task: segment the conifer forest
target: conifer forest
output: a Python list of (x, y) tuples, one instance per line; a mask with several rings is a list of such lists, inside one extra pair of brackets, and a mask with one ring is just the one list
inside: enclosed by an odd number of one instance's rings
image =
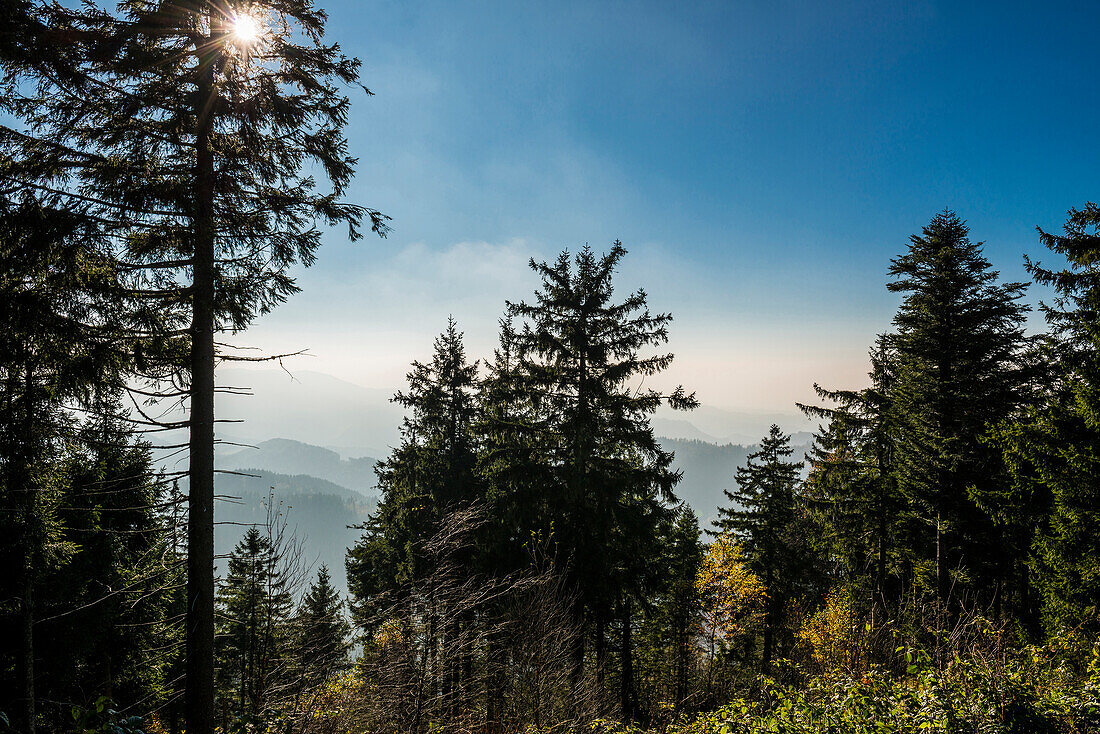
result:
[[(857, 388), (821, 380), (792, 410), (814, 428), (800, 441), (797, 426), (771, 424), (720, 479), (718, 506), (693, 506), (680, 494), (691, 473), (653, 423), (659, 411), (689, 419), (705, 402), (699, 386), (671, 384), (677, 323), (665, 309), (664, 274), (624, 279), (640, 241), (556, 242), (554, 257), (532, 249), (525, 275), (481, 327), (496, 331), (497, 345), (481, 351), (464, 334), (476, 325), (434, 312), (437, 337), (410, 354), (401, 384), (391, 386), (394, 440), (371, 462), (332, 461), (342, 474), (326, 484), (300, 469), (266, 466), (257, 515), (236, 514), (256, 465), (224, 463), (239, 416), (221, 413), (222, 399), (250, 392), (232, 365), (263, 362), (295, 371), (294, 353), (250, 348), (248, 331), (299, 293), (302, 268), (323, 263), (329, 243), (352, 241), (363, 258), (392, 244), (404, 223), (384, 201), (360, 201), (353, 127), (370, 134), (370, 110), (388, 105), (320, 0), (124, 0), (109, 2), (0, 1), (0, 734), (277, 734), (581, 732), (699, 734), (833, 732), (1100, 733), (1100, 209), (1089, 190), (1061, 203), (1062, 218), (1027, 223), (1032, 254), (993, 255), (967, 211), (981, 205), (963, 195), (922, 212), (892, 249), (885, 272), (860, 286), (897, 306), (880, 334), (864, 346)], [(317, 562), (316, 542), (346, 532), (334, 557)], [(736, 384), (739, 366), (728, 364), (715, 379)], [(371, 14), (366, 2), (340, 14)]]

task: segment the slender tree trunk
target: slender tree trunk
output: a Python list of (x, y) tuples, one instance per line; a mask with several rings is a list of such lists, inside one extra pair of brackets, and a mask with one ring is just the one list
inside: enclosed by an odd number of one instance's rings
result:
[(459, 689), (460, 685), (459, 676), (461, 661), (461, 647), (459, 635), (459, 624), (455, 611), (450, 611), (451, 620), (444, 625), (443, 638), (443, 709), (448, 717), (453, 720), (457, 715), (459, 707)]
[(503, 651), (495, 631), (490, 631), (486, 645), (486, 667), (485, 712), (486, 710), (485, 731), (490, 732), (498, 731), (503, 707), (502, 662)]
[(770, 560), (766, 573), (765, 588), (766, 586), (765, 604), (762, 660), (764, 672), (770, 671), (773, 649), (774, 627), (774, 590), (773, 573)]
[(473, 628), (475, 623), (471, 612), (465, 612), (462, 627), (462, 641), (461, 672), (459, 688), (459, 702), (464, 714), (473, 709), (472, 703), (476, 696), (473, 679), (473, 652), (470, 640), (474, 638)]
[(34, 734), (36, 722), (36, 704), (34, 670), (34, 630), (33, 577), (32, 549), (29, 547), (25, 549), (22, 573), (23, 580), (22, 601), (20, 608), (20, 624), (21, 628), (19, 665), (22, 706), (21, 717), (24, 731), (28, 734)]
[(1024, 626), (1030, 642), (1040, 640), (1041, 630), (1033, 599), (1029, 571), (1027, 564), (1021, 564), (1020, 572), (1018, 580), (1021, 610)]
[(678, 620), (674, 638), (675, 652), (675, 663), (674, 702), (678, 709), (682, 706), (686, 697), (687, 683), (687, 640), (686, 623)]
[(571, 685), (572, 689), (571, 701), (572, 715), (577, 718), (581, 713), (581, 698), (584, 674), (585, 643), (587, 632), (587, 625), (585, 621), (577, 625), (577, 634), (573, 644), (572, 655)]
[[(185, 697), (186, 731), (190, 734), (211, 734), (214, 730), (214, 405), (214, 282), (215, 278), (214, 227), (214, 167), (210, 141), (216, 53), (199, 51), (200, 61), (204, 66), (199, 75), (197, 97), (199, 105), (196, 134), (196, 176), (192, 299), (189, 470), (188, 530)], [(210, 47), (218, 41), (207, 40)]]
[[(22, 709), (20, 713), (25, 734), (34, 734), (36, 726), (36, 699), (34, 665), (34, 614), (35, 550), (41, 541), (39, 537), (35, 507), (37, 495), (31, 480), (32, 475), (31, 466), (34, 459), (33, 449), (28, 449), (29, 443), (18, 452), (15, 487), (23, 487), (24, 493), (23, 507), (24, 533), (23, 561), (21, 570), (22, 596), (20, 607), (20, 637), (18, 663), (18, 672)], [(23, 374), (24, 386), (23, 414), (22, 419), (24, 436), (29, 438), (33, 435), (34, 427), (33, 423), (36, 411), (33, 405), (34, 386), (32, 368), (28, 367)], [(25, 365), (28, 347), (23, 344)]]
[(606, 674), (607, 643), (606, 624), (606, 616), (602, 608), (597, 608), (597, 616), (595, 630), (595, 656), (597, 692), (600, 716), (604, 713), (604, 707), (607, 696), (605, 688)]
[(621, 655), (620, 700), (623, 720), (627, 722), (634, 720), (636, 715), (632, 645), (632, 617), (630, 599), (624, 598), (621, 603)]
[(942, 538), (941, 515), (937, 510), (935, 532), (936, 532), (935, 543), (937, 599), (941, 608), (945, 605), (945, 592), (946, 586), (944, 576), (942, 550)]

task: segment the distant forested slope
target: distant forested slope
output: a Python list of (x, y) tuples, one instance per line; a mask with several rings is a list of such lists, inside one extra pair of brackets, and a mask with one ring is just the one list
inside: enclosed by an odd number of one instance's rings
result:
[[(218, 518), (236, 522), (257, 522), (263, 518), (262, 502), (271, 486), (275, 487), (275, 496), (292, 506), (290, 519), (304, 531), (308, 527), (308, 551), (321, 554), (342, 584), (342, 551), (335, 546), (349, 543), (357, 534), (345, 529), (346, 525), (361, 522), (367, 514), (361, 507), (374, 508), (374, 458), (342, 459), (335, 451), (292, 440), (279, 438), (263, 442), (254, 449), (243, 449), (219, 459), (219, 467), (262, 476), (219, 475), (219, 494), (240, 495), (250, 508), (246, 512), (241, 505), (222, 502), (218, 508)], [(722, 490), (732, 488), (735, 471), (757, 447), (753, 445), (717, 444), (694, 439), (659, 438), (661, 445), (675, 454), (675, 467), (683, 472), (683, 478), (676, 490), (677, 495), (694, 509), (705, 526), (716, 517), (717, 506), (728, 504)], [(219, 526), (219, 553), (226, 539), (239, 537), (244, 530), (231, 526)], [(331, 507), (333, 497), (348, 502), (348, 508), (335, 511)], [(795, 444), (795, 458), (801, 458), (808, 446)]]
[[(721, 445), (693, 439), (675, 439), (661, 437), (659, 441), (664, 449), (675, 453), (674, 466), (683, 472), (683, 477), (676, 489), (677, 496), (688, 503), (699, 517), (702, 525), (707, 526), (716, 518), (718, 507), (730, 504), (722, 491), (732, 488), (737, 467), (743, 465), (749, 453), (759, 448), (754, 445), (725, 444)], [(794, 459), (801, 459), (809, 447), (804, 445), (794, 445)], [(804, 433), (794, 439), (804, 438)]]
[(239, 469), (258, 467), (268, 471), (289, 475), (306, 475), (326, 480), (331, 483), (371, 495), (375, 486), (374, 458), (368, 456), (346, 459), (336, 452), (323, 447), (285, 438), (274, 438), (262, 442), (253, 447), (247, 447), (231, 452), (219, 453), (218, 464), (220, 468)]
[[(286, 512), (287, 526), (302, 543), (304, 563), (314, 568), (323, 563), (329, 567), (334, 585), (346, 593), (344, 562), (345, 551), (359, 537), (359, 532), (348, 527), (364, 522), (376, 505), (376, 499), (321, 478), (301, 474), (289, 475), (268, 470), (245, 467), (240, 474), (219, 474), (216, 480), (217, 494), (221, 497), (216, 506), (215, 552), (220, 556), (230, 552), (251, 524), (266, 522), (269, 497), (273, 498), (276, 511)], [(225, 561), (218, 559), (218, 573), (224, 575)]]

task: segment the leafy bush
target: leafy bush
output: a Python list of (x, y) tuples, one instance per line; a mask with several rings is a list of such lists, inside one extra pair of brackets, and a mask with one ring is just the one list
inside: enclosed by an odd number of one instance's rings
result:
[[(909, 673), (899, 677), (876, 669), (859, 676), (837, 674), (815, 677), (802, 687), (784, 686), (760, 677), (760, 695), (735, 700), (716, 711), (665, 729), (665, 734), (896, 734), (930, 731), (957, 734), (1085, 734), (1100, 731), (1100, 641), (1069, 633), (1047, 646), (1019, 649), (1001, 666), (982, 659), (954, 660), (942, 668), (932, 665), (932, 657), (915, 650), (905, 650)], [(587, 731), (603, 734), (633, 734), (643, 731), (634, 727), (601, 720), (592, 723)]]
[(74, 706), (70, 709), (73, 723), (73, 730), (82, 734), (143, 734), (143, 716), (123, 716), (113, 708), (113, 703), (107, 696), (101, 696), (90, 707)]
[(835, 587), (828, 595), (822, 608), (803, 623), (796, 635), (799, 641), (807, 647), (812, 658), (823, 670), (843, 670), (852, 675), (862, 673), (867, 665), (870, 651), (864, 621), (857, 611), (855, 601), (850, 590), (844, 587)]

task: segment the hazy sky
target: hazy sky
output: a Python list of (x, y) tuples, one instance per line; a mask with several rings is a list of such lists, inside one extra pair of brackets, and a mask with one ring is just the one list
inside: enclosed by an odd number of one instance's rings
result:
[(273, 349), (309, 348), (315, 356), (292, 363), (371, 387), (397, 388), (412, 358), (425, 358), (449, 313), (459, 319), (474, 357), (490, 353), (504, 300), (528, 297), (536, 283), (525, 262), (589, 243), (599, 250), (619, 238), (630, 251), (619, 280), (623, 291), (644, 286), (654, 309), (674, 313), (671, 346), (678, 359), (668, 379), (697, 390), (703, 401), (720, 407), (783, 410), (809, 397), (812, 381), (845, 387), (861, 384), (869, 342), (888, 325), (898, 300), (884, 289), (887, 264), (938, 210), (956, 208), (1004, 275), (1021, 279), (1023, 252), (1041, 255), (1034, 226), (1059, 227), (1068, 208), (1096, 197), (1100, 168), (1098, 3), (826, 2), (376, 2), (317, 0), (330, 14), (330, 37), (364, 62), (363, 79), (376, 96), (354, 95), (349, 137), (361, 165), (350, 197), (393, 216), (393, 234), (353, 244), (333, 231), (313, 268), (299, 273), (303, 291), (239, 339)]

